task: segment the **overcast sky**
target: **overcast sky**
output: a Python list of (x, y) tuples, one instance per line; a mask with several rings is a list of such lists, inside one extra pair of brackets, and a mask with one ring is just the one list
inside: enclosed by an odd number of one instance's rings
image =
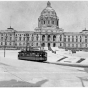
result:
[[(38, 18), (40, 15), (42, 11), (46, 6), (47, 5), (47, 1), (5, 1), (1, 2), (0, 0), (0, 30), (6, 30), (10, 25), (10, 17), (11, 19), (11, 25), (15, 30), (20, 31), (34, 31), (35, 28), (38, 27)], [(60, 28), (62, 28), (65, 30), (63, 31), (74, 32), (78, 32), (82, 31), (85, 27), (85, 23), (86, 25), (87, 30), (88, 28), (88, 1), (82, 2), (84, 1), (69, 1), (71, 2), (65, 1), (50, 1), (51, 3), (52, 8), (56, 11), (57, 15), (59, 18), (59, 24)]]

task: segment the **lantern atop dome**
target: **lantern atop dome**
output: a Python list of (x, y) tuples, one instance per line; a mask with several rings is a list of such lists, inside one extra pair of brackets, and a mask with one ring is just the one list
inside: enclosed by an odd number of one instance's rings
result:
[(47, 5), (47, 7), (51, 7), (51, 4), (48, 0)]

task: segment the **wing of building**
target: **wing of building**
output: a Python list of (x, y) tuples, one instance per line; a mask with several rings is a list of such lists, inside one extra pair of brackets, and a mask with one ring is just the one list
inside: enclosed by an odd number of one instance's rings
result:
[(68, 49), (72, 49), (81, 50), (85, 49), (86, 51), (88, 48), (88, 30), (86, 30), (86, 29), (81, 32), (63, 32), (65, 31), (61, 28), (59, 28), (59, 19), (55, 11), (52, 7), (50, 2), (48, 0), (46, 8), (42, 11), (38, 19), (38, 27), (33, 31), (20, 31), (14, 30), (14, 29), (10, 27), (11, 28), (7, 28), (7, 30), (2, 31), (1, 29), (0, 34), (0, 48), (3, 49), (5, 47), (9, 49), (18, 49), (25, 48), (26, 46), (41, 47), (39, 46), (46, 47), (50, 47), (48, 46), (54, 47), (58, 47)]

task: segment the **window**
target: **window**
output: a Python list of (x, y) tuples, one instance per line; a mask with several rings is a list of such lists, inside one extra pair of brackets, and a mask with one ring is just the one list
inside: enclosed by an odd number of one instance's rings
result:
[(74, 47), (74, 44), (72, 44), (72, 47)]
[(80, 41), (81, 43), (81, 38)]
[(76, 37), (76, 42), (78, 42), (78, 39)]
[(52, 24), (54, 24), (54, 21), (52, 21)]
[(50, 21), (48, 19), (48, 24), (50, 24)]
[(33, 47), (33, 42), (32, 45)]
[(17, 34), (16, 35), (17, 37)]
[(29, 41), (29, 37), (27, 37), (27, 41)]
[(87, 39), (85, 39), (86, 44), (87, 43)]
[(60, 45), (61, 46), (62, 46), (61, 42)]
[(45, 25), (45, 20), (44, 23)]
[(53, 47), (57, 46), (55, 45), (57, 44), (53, 43)]
[(57, 27), (58, 25), (58, 19), (57, 21)]
[(34, 38), (32, 35), (32, 42)]
[(56, 40), (56, 36), (54, 34), (53, 39), (54, 42)]
[(38, 35), (37, 33), (36, 40), (38, 40)]
[(42, 47), (45, 47), (45, 43), (42, 43)]
[(74, 36), (72, 36), (72, 42), (74, 42)]
[(70, 44), (68, 44), (68, 47), (70, 47)]
[(10, 40), (12, 40), (12, 37), (10, 37)]
[(2, 41), (1, 44), (2, 45), (3, 45)]
[(84, 37), (87, 38), (87, 36)]
[(17, 46), (17, 43), (15, 43), (15, 46)]
[(0, 35), (3, 36), (3, 34)]
[(68, 42), (70, 42), (70, 37), (68, 37)]
[(45, 35), (42, 36), (42, 41), (46, 40), (45, 39)]
[(80, 35), (80, 40), (82, 38)]
[(3, 40), (3, 37), (1, 37), (1, 40)]
[(41, 18), (41, 24), (43, 24), (43, 20)]
[(87, 47), (87, 44), (85, 44), (85, 47)]
[(48, 35), (48, 41), (50, 41), (50, 35)]
[(24, 36), (24, 40), (25, 42), (25, 38)]
[(17, 37), (15, 39), (17, 42)]
[(21, 43), (19, 43), (19, 46), (21, 46)]
[(7, 45), (7, 42), (5, 42), (5, 45)]
[(38, 43), (36, 43), (36, 46), (38, 46)]
[(19, 37), (19, 41), (21, 41), (21, 37)]
[(70, 38), (70, 36), (67, 37)]
[(78, 47), (78, 44), (76, 44), (76, 47)]
[(11, 42), (8, 44), (11, 45)]
[(81, 41), (81, 35), (80, 37), (80, 43)]
[(62, 41), (62, 36), (60, 34), (60, 41)]
[(66, 35), (63, 36), (66, 37)]
[(87, 44), (87, 36), (85, 36), (85, 41)]
[(25, 45), (25, 43), (22, 44)]
[(50, 43), (48, 43), (48, 47), (50, 47)]
[(64, 42), (66, 42), (66, 38), (64, 38)]

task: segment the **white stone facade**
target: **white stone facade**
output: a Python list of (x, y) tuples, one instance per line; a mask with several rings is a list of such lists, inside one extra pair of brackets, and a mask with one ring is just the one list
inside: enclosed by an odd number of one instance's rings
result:
[(45, 47), (51, 46), (52, 47), (59, 47), (67, 49), (88, 49), (88, 30), (84, 30), (81, 32), (63, 32), (65, 31), (61, 28), (59, 28), (59, 20), (57, 15), (55, 11), (51, 6), (51, 3), (49, 2), (47, 2), (47, 6), (41, 13), (41, 14), (38, 19), (38, 27), (34, 29), (36, 30), (34, 31), (17, 31), (12, 28), (11, 27), (6, 30), (2, 31), (0, 31), (0, 48), (5, 48), (3, 47), (10, 48), (23, 48), (27, 46), (40, 47), (40, 46)]

